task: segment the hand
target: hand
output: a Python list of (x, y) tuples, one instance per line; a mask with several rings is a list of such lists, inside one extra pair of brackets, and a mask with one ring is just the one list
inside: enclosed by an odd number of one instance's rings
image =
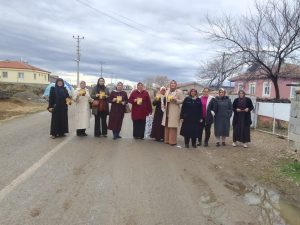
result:
[(125, 101), (122, 101), (121, 104), (124, 105), (125, 105)]
[(134, 99), (135, 104), (138, 100), (136, 99)]
[(117, 100), (117, 98), (113, 98), (113, 102), (116, 102)]
[(180, 119), (180, 122), (184, 122), (184, 119)]
[(242, 110), (238, 108), (236, 110), (237, 112), (241, 112)]
[(243, 111), (248, 112), (249, 112), (249, 109), (247, 108)]
[(203, 119), (200, 119), (200, 123), (204, 122), (203, 121)]
[(97, 99), (100, 95), (101, 94), (96, 94)]
[(48, 108), (48, 111), (52, 113), (53, 112), (53, 108)]

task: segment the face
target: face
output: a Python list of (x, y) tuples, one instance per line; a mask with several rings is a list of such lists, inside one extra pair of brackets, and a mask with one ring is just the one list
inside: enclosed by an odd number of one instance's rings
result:
[(171, 90), (172, 89), (176, 89), (177, 85), (177, 83), (175, 82), (171, 82), (170, 85)]
[(206, 88), (205, 88), (202, 93), (204, 97), (205, 95), (207, 97), (209, 94), (209, 90)]
[(117, 85), (117, 89), (118, 91), (122, 91), (123, 87), (123, 84), (119, 83)]
[(195, 97), (197, 94), (198, 93), (194, 90), (192, 90), (190, 94), (191, 94), (192, 97)]
[(144, 90), (143, 89), (143, 84), (139, 83), (137, 86), (137, 89), (140, 91)]
[(100, 79), (98, 84), (100, 85), (104, 85), (105, 83), (106, 82), (102, 79)]
[(167, 90), (163, 89), (159, 92), (163, 95), (165, 95), (166, 91)]
[(219, 91), (219, 96), (221, 97), (225, 96), (225, 92), (223, 91)]
[(85, 82), (81, 82), (80, 84), (80, 88), (83, 89), (85, 89), (86, 85), (86, 83)]
[(245, 96), (244, 92), (239, 92), (239, 97), (242, 98)]
[(57, 84), (57, 86), (62, 87), (63, 86), (63, 82), (62, 81), (58, 81)]

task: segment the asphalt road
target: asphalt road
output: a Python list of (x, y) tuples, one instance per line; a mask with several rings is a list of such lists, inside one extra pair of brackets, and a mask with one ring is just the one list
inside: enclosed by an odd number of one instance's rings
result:
[[(10, 224), (17, 225), (31, 224), (94, 225), (188, 225), (249, 225), (260, 224), (258, 217), (259, 209), (246, 204), (244, 199), (224, 185), (226, 180), (223, 171), (210, 162), (210, 151), (218, 151), (212, 147), (205, 149), (189, 150), (179, 147), (173, 147), (150, 140), (135, 140), (131, 139), (132, 127), (129, 115), (125, 118), (122, 134), (123, 138), (114, 142), (110, 136), (106, 138), (94, 138), (92, 127), (87, 131), (88, 137), (76, 137), (74, 133), (72, 111), (70, 115), (70, 134), (66, 137), (53, 140), (49, 138), (50, 116), (46, 111), (5, 122), (0, 125), (0, 175), (0, 225)], [(226, 173), (227, 179), (232, 175)], [(182, 138), (178, 143), (182, 145)]]

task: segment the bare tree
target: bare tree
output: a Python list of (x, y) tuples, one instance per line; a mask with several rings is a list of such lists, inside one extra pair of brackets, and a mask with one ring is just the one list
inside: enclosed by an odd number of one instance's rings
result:
[(170, 80), (167, 76), (163, 75), (156, 75), (158, 76), (148, 77), (144, 80), (145, 85), (147, 89), (152, 89), (156, 87), (158, 87), (167, 86)]
[(226, 79), (231, 77), (239, 71), (239, 68), (243, 65), (236, 58), (231, 55), (224, 53), (221, 55), (216, 57), (210, 61), (201, 64), (199, 70), (199, 72), (197, 76), (200, 80), (205, 80), (207, 81), (205, 85), (211, 87), (209, 86), (214, 86), (218, 89), (221, 87)]
[(228, 15), (221, 18), (207, 18), (209, 26), (206, 30), (203, 30), (211, 39), (222, 43), (227, 50), (229, 52), (250, 65), (256, 64), (260, 66), (260, 70), (265, 76), (271, 80), (274, 85), (277, 99), (281, 98), (278, 84), (278, 80), (281, 76), (283, 64), (291, 60), (296, 60), (296, 53), (300, 46), (300, 0), (269, 0), (261, 1), (255, 0), (255, 10), (240, 18), (234, 19)]

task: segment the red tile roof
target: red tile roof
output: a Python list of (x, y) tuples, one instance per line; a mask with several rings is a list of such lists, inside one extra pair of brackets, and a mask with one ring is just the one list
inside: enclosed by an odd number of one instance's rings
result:
[[(229, 81), (233, 82), (238, 81), (250, 80), (265, 79), (267, 78), (266, 74), (262, 69), (258, 69), (252, 72), (248, 72), (241, 74), (238, 75), (229, 79)], [(300, 67), (299, 65), (291, 64), (285, 64), (282, 66), (281, 73), (279, 76), (279, 78), (299, 79), (300, 79)]]
[(5, 60), (7, 61), (0, 61), (0, 68), (4, 68), (17, 69), (34, 70), (37, 71), (48, 72), (48, 73), (50, 72), (33, 66), (21, 61), (11, 61)]

